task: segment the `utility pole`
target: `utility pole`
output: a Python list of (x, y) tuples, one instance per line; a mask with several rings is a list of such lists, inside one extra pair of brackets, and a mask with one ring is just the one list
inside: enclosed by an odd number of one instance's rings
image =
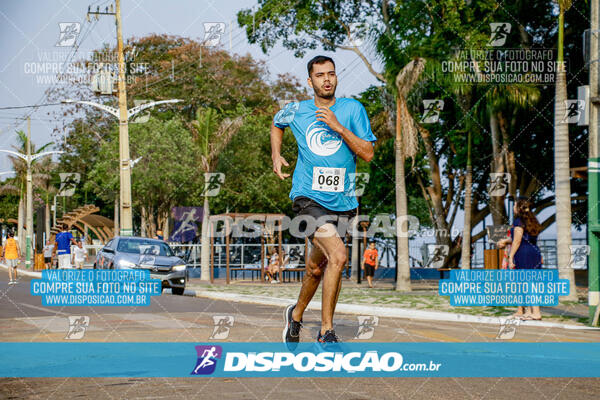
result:
[(592, 325), (598, 325), (598, 312), (600, 301), (600, 224), (600, 213), (598, 208), (599, 196), (600, 153), (599, 132), (599, 115), (600, 111), (599, 82), (599, 37), (600, 0), (591, 0), (590, 28), (589, 83), (590, 92), (589, 139), (588, 176), (588, 241), (590, 248), (588, 263), (588, 298), (590, 321)]
[(66, 103), (77, 103), (90, 105), (108, 112), (119, 119), (119, 172), (120, 176), (119, 217), (119, 222), (116, 217), (117, 213), (115, 210), (115, 228), (120, 227), (119, 235), (124, 236), (133, 236), (132, 217), (131, 180), (131, 170), (132, 164), (130, 159), (128, 125), (128, 120), (134, 115), (146, 109), (160, 104), (181, 102), (177, 99), (165, 100), (142, 104), (131, 109), (127, 110), (127, 102), (125, 68), (125, 60), (123, 50), (122, 25), (120, 0), (115, 0), (115, 12), (112, 12), (112, 5), (101, 12), (98, 6), (95, 13), (88, 8), (87, 17), (89, 22), (90, 15), (95, 15), (97, 20), (99, 15), (111, 15), (115, 17), (117, 36), (118, 70), (118, 99), (119, 109), (117, 110), (112, 107), (88, 101), (81, 101), (68, 99), (61, 102)]
[(32, 192), (31, 153), (31, 121), (29, 116), (27, 119), (27, 164), (26, 187), (27, 192), (26, 201), (26, 260), (25, 264), (27, 269), (31, 268), (33, 229), (33, 209)]
[(120, 145), (119, 149), (120, 167), (120, 235), (125, 236), (133, 236), (132, 219), (131, 194), (131, 171), (129, 145), (127, 100), (125, 74), (125, 64), (123, 50), (122, 28), (121, 17), (120, 0), (116, 0), (116, 15), (118, 64), (118, 81), (119, 125), (119, 139)]
[(129, 145), (128, 122), (129, 116), (127, 108), (127, 100), (125, 74), (125, 63), (123, 51), (122, 25), (120, 0), (115, 0), (115, 11), (113, 14), (111, 5), (109, 12), (108, 6), (103, 13), (98, 8), (94, 13), (88, 9), (87, 18), (91, 15), (98, 17), (100, 15), (114, 15), (116, 23), (117, 37), (118, 69), (118, 100), (119, 108), (118, 112), (119, 124), (119, 163), (120, 185), (120, 230), (119, 234), (122, 236), (133, 236), (132, 224), (131, 187), (131, 171)]

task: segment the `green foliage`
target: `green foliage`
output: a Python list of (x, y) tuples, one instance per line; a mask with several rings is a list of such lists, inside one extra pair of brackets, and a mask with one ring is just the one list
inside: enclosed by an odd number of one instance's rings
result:
[[(370, 177), (366, 188), (364, 194), (360, 199), (361, 207), (361, 213), (372, 215), (384, 213), (391, 214), (395, 214), (396, 207), (395, 200), (395, 162), (394, 139), (389, 138), (384, 140), (377, 146), (373, 160), (368, 164), (364, 163), (359, 163), (359, 172), (368, 172)], [(408, 171), (407, 176), (407, 187), (408, 209), (409, 215), (417, 216), (422, 226), (430, 226), (431, 222), (426, 203), (421, 194), (415, 179), (411, 175), (419, 171), (415, 169), (411, 171), (411, 161), (407, 161), (405, 165), (405, 170)], [(366, 167), (363, 171), (363, 166)]]
[[(272, 165), (270, 145), (270, 127), (273, 115), (248, 116), (238, 133), (220, 155), (216, 170), (225, 173), (225, 182), (218, 197), (211, 198), (211, 206), (214, 212), (236, 211), (241, 212), (267, 212), (291, 214), (291, 202), (288, 196), (291, 189), (291, 176), (282, 181), (272, 172)], [(281, 155), (289, 162), (290, 167), (284, 167), (285, 171), (291, 174), (295, 165), (297, 157), (297, 145), (294, 137), (290, 130), (286, 129), (283, 138)]]
[[(0, 195), (0, 220), (8, 221), (6, 219), (17, 219), (18, 212), (19, 196), (7, 194), (2, 194), (4, 195)], [(4, 185), (7, 182), (2, 182)]]
[[(142, 158), (132, 169), (132, 194), (134, 205), (160, 211), (168, 210), (172, 207), (186, 202), (189, 187), (201, 184), (196, 157), (197, 150), (190, 134), (179, 120), (162, 121), (152, 118), (145, 124), (131, 125), (129, 130), (132, 159)], [(118, 130), (114, 129), (99, 150), (95, 163), (89, 173), (89, 179), (86, 183), (86, 188), (93, 191), (107, 202), (113, 199), (119, 185), (118, 166)]]
[[(223, 50), (203, 47), (200, 42), (187, 38), (164, 35), (151, 35), (144, 37), (131, 39), (126, 46), (129, 50), (136, 48), (134, 62), (147, 65), (143, 70), (128, 69), (128, 106), (132, 108), (134, 99), (147, 99), (158, 100), (176, 98), (183, 100), (180, 104), (160, 106), (150, 109), (151, 123), (129, 124), (131, 159), (145, 156), (133, 169), (132, 182), (134, 205), (165, 209), (171, 205), (192, 206), (202, 205), (203, 173), (208, 170), (227, 173), (225, 195), (239, 191), (235, 178), (242, 178), (238, 182), (246, 186), (251, 181), (227, 163), (227, 157), (234, 155), (233, 159), (241, 168), (258, 154), (252, 146), (235, 137), (238, 124), (244, 139), (256, 141), (256, 132), (266, 129), (266, 142), (259, 142), (268, 149), (268, 128), (278, 99), (298, 99), (306, 97), (296, 79), (283, 74), (272, 80), (264, 63), (255, 61), (249, 56), (232, 55)], [(76, 106), (66, 113), (77, 118), (65, 128), (66, 136), (61, 145), (66, 154), (61, 157), (60, 172), (81, 172), (83, 183), (70, 201), (72, 209), (86, 200), (99, 206), (102, 214), (112, 219), (113, 205), (119, 189), (118, 164), (117, 120), (96, 108)], [(106, 102), (106, 98), (94, 98), (87, 88), (74, 86), (68, 94), (59, 91), (50, 95), (59, 98), (89, 98), (97, 102)], [(270, 151), (265, 150), (267, 158), (258, 170), (271, 172)], [(276, 191), (272, 194), (277, 205), (287, 197), (286, 193)], [(229, 196), (222, 200), (214, 199), (217, 208), (233, 202)], [(167, 129), (169, 141), (165, 142), (159, 131)], [(114, 50), (106, 47), (98, 52), (110, 52)], [(109, 105), (116, 106), (114, 99), (107, 101)], [(173, 64), (175, 72), (171, 80), (171, 69)], [(166, 191), (173, 191), (168, 197)]]

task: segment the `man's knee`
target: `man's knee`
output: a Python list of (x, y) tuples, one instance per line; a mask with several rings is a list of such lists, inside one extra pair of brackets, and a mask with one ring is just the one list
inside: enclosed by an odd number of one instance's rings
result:
[(323, 272), (323, 262), (318, 263), (313, 261), (312, 259), (309, 259), (306, 270), (306, 273), (309, 277), (320, 278)]
[(342, 248), (331, 253), (329, 259), (329, 264), (334, 267), (338, 269), (342, 269), (345, 265), (347, 261), (347, 257), (345, 248)]

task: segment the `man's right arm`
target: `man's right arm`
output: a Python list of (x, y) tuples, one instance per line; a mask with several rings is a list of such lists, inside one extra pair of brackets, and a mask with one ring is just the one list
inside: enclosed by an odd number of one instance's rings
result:
[(273, 167), (273, 172), (282, 180), (291, 175), (284, 173), (281, 172), (282, 165), (289, 166), (288, 162), (280, 155), (284, 130), (272, 124), (271, 129), (270, 135), (272, 155)]

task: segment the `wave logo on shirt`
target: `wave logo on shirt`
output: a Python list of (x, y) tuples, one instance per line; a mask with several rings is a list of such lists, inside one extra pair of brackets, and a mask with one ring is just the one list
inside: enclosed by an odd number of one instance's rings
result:
[(309, 149), (315, 154), (321, 156), (328, 156), (333, 154), (342, 146), (342, 140), (341, 136), (332, 130), (324, 123), (319, 121), (315, 121), (306, 129), (306, 139)]

